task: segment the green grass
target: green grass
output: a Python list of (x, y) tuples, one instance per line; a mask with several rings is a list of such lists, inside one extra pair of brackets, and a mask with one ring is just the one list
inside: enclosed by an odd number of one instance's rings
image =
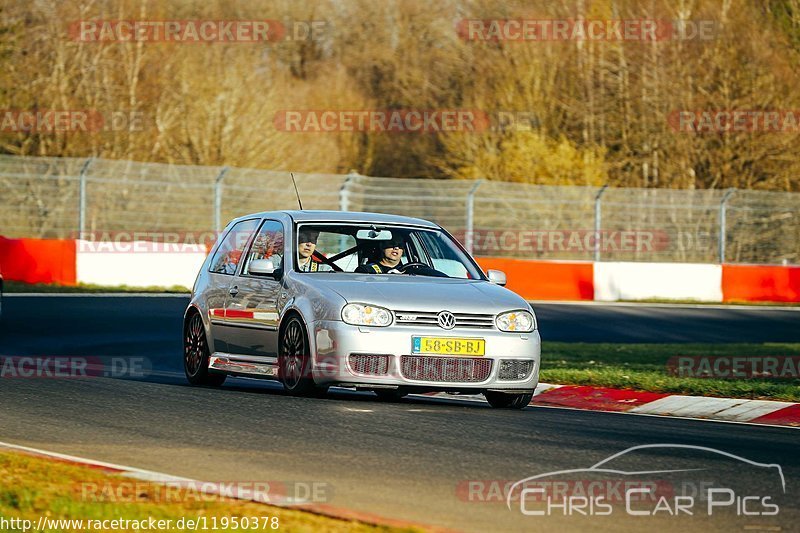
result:
[[(87, 467), (11, 452), (0, 452), (0, 517), (33, 520), (34, 528), (40, 516), (56, 519), (108, 520), (121, 518), (130, 520), (155, 519), (170, 519), (174, 525), (180, 518), (193, 518), (205, 516), (210, 528), (211, 517), (278, 517), (279, 531), (302, 532), (326, 531), (335, 533), (354, 532), (361, 533), (415, 531), (419, 530), (370, 525), (362, 522), (332, 518), (307, 512), (255, 503), (204, 496), (198, 492), (176, 491), (168, 492), (160, 485), (107, 474)], [(275, 531), (259, 521), (258, 528), (227, 529), (229, 531)], [(79, 531), (64, 527), (50, 531)], [(114, 529), (114, 531), (132, 531), (129, 529)]]
[(70, 286), (51, 284), (30, 284), (17, 281), (6, 280), (4, 283), (4, 292), (7, 293), (118, 293), (189, 293), (190, 290), (182, 286), (160, 287), (162, 286), (133, 287), (125, 285), (113, 286), (107, 286), (91, 284), (79, 284), (74, 286)]
[(794, 343), (734, 344), (632, 344), (544, 342), (542, 346), (542, 367), (540, 381), (547, 383), (604, 386), (609, 387), (692, 395), (795, 401), (800, 401), (800, 379), (749, 378), (745, 379), (721, 379), (680, 377), (670, 373), (667, 364), (670, 357), (681, 356), (732, 356), (747, 357), (770, 356), (800, 356), (800, 344)]

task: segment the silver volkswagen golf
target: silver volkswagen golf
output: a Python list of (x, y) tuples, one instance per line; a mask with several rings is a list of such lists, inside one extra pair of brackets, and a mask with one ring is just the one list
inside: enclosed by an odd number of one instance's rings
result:
[(459, 394), (483, 394), (493, 407), (522, 408), (528, 405), (539, 378), (540, 338), (533, 309), (523, 298), (504, 288), (505, 276), (501, 271), (484, 272), (458, 242), (442, 227), (422, 219), (371, 213), (302, 210), (258, 213), (234, 219), (221, 235), (198, 274), (184, 320), (184, 369), (190, 384), (221, 386), (227, 375), (278, 379), (289, 392), (299, 395), (321, 394), (333, 385), (374, 391), (381, 400), (396, 400), (407, 394), (444, 391)]

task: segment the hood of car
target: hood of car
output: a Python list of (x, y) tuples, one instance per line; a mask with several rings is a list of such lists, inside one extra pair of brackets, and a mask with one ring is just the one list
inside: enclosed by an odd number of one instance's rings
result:
[(529, 307), (520, 296), (500, 286), (485, 281), (403, 275), (345, 275), (334, 273), (308, 276), (304, 281), (316, 285), (323, 285), (343, 297), (347, 302), (367, 303), (395, 310), (438, 312), (444, 310), (467, 313), (498, 313), (504, 311)]

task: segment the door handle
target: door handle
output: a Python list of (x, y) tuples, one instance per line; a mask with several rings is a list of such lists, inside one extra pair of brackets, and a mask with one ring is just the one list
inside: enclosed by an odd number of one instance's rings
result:
[(229, 294), (233, 297), (234, 297), (238, 294), (239, 290), (237, 286), (235, 286), (229, 289)]

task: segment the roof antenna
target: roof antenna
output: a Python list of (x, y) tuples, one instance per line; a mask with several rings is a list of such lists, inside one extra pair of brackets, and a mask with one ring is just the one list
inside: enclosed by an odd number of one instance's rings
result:
[(302, 204), (299, 193), (294, 176), (292, 172), (290, 172), (290, 174), (295, 190), (299, 206), (301, 211), (303, 210)]

